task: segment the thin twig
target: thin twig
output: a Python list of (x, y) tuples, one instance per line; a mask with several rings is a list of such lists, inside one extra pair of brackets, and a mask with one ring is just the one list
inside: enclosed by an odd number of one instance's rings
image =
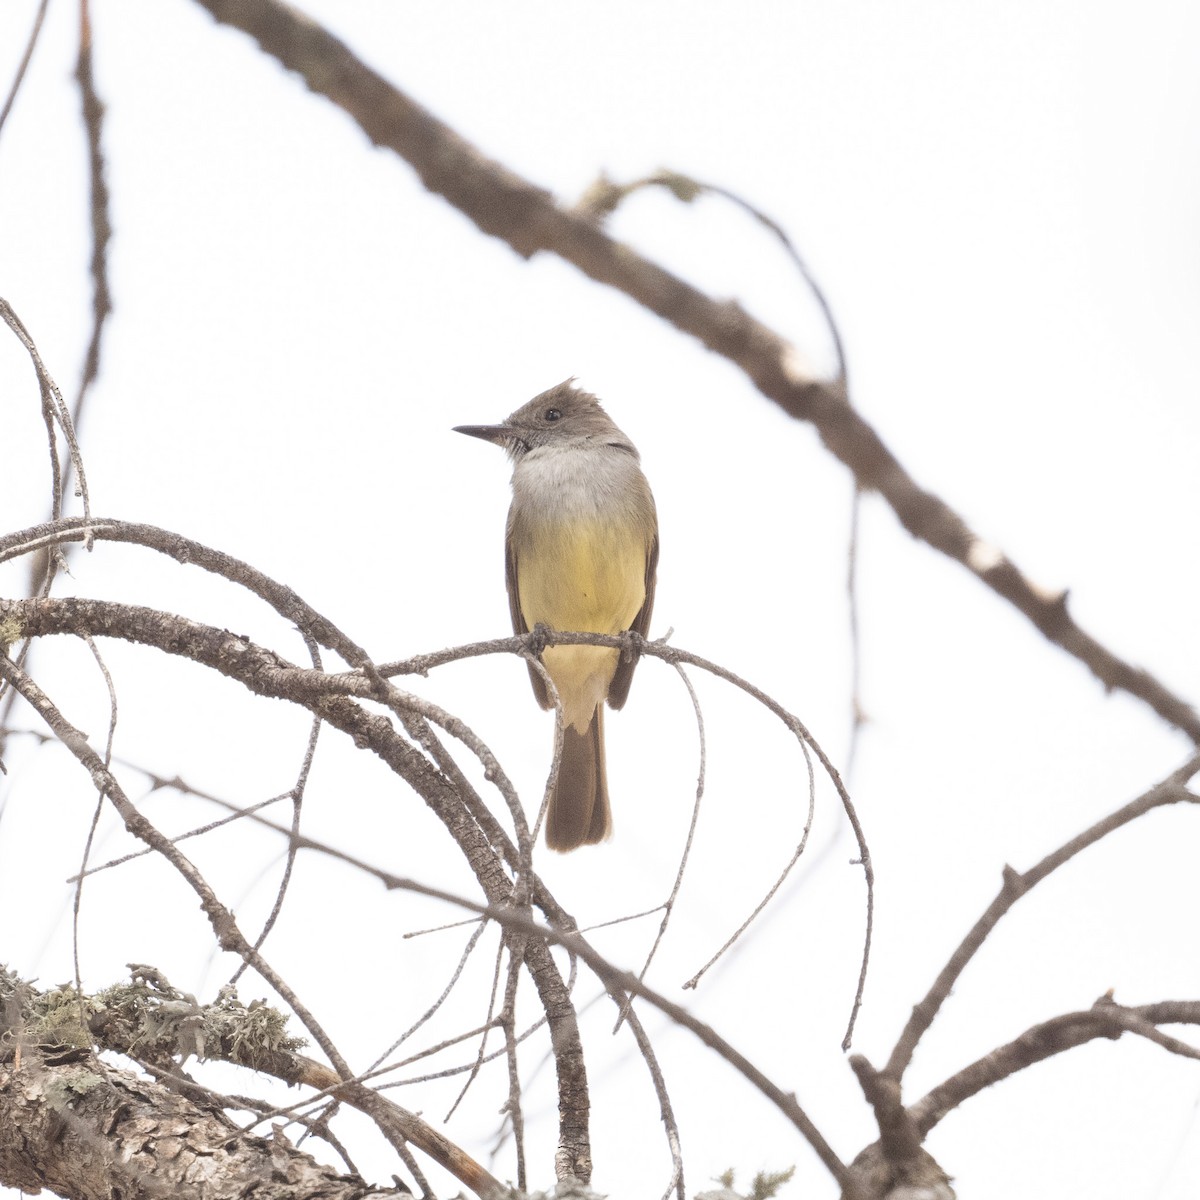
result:
[(25, 76), (41, 31), (48, 6), (49, 0), (40, 1), (27, 42), (5, 101), (0, 110), (0, 130), (2, 130), (12, 108)]
[(712, 195), (724, 199), (752, 217), (778, 240), (815, 300), (825, 323), (835, 352), (836, 379), (848, 393), (847, 361), (841, 333), (827, 296), (791, 238), (780, 224), (756, 206), (738, 194), (722, 186), (704, 182), (676, 171), (662, 170), (620, 185), (603, 175), (591, 185), (573, 207), (575, 213), (594, 221), (606, 219), (626, 198), (647, 187), (661, 187), (681, 201), (690, 204), (702, 195)]
[[(264, 1120), (280, 1116), (289, 1116), (325, 1098), (341, 1096), (346, 1082), (365, 1083), (378, 1078), (389, 1072), (438, 1053), (452, 1046), (479, 1036), (483, 1032), (482, 1027), (462, 1032), (434, 1046), (428, 1047), (401, 1062), (361, 1073), (348, 1082), (328, 1072), (328, 1083), (293, 1104), (264, 1111), (243, 1127), (243, 1132), (251, 1130)], [(407, 1085), (417, 1080), (404, 1080), (382, 1085), (378, 1091)], [(311, 1087), (317, 1087), (317, 1080), (310, 1078), (300, 1080)], [(470, 1069), (469, 1064), (456, 1069), (455, 1074)], [(445, 1075), (432, 1075), (427, 1078), (441, 1078)], [(295, 1078), (288, 1078), (287, 1082), (296, 1082)]]
[(610, 988), (610, 995), (626, 1013), (626, 1020), (649, 1072), (660, 1108), (660, 1116), (665, 1129), (672, 1167), (671, 1174), (663, 1199), (667, 1199), (674, 1190), (677, 1200), (686, 1200), (684, 1170), (679, 1129), (664, 1076), (650, 1039), (637, 1013), (631, 1009), (619, 993), (614, 994)]
[[(70, 413), (54, 380), (46, 369), (31, 335), (11, 306), (0, 297), (0, 317), (22, 344), (30, 358), (37, 379), (51, 467), (51, 504), (52, 522), (61, 519), (63, 511), (63, 468), (60, 463), (55, 429), (60, 427), (67, 445), (69, 462), (75, 469), (78, 482), (77, 491), (83, 501), (84, 515), (78, 526), (80, 539), (89, 550), (92, 543), (90, 531), (90, 503), (82, 459)], [(51, 540), (34, 549), (45, 549), (45, 563), (31, 567), (30, 595), (48, 595), (56, 572), (63, 557), (59, 541)], [(3, 773), (3, 753), (8, 720), (15, 695), (0, 681), (0, 773)], [(25, 666), (30, 649), (26, 642), (17, 655), (17, 665)]]
[[(808, 808), (800, 839), (790, 859), (756, 906), (724, 943), (700, 969), (683, 986), (690, 989), (697, 987), (700, 980), (737, 942), (777, 893), (806, 849), (815, 817), (816, 789), (815, 771), (807, 745), (802, 740), (800, 744), (803, 751), (808, 774)], [(849, 1029), (845, 1036), (848, 1045), (850, 1034)]]
[[(314, 716), (300, 769), (295, 783), (289, 793), (292, 804), (292, 828), (287, 850), (284, 870), (278, 885), (271, 910), (253, 944), (254, 952), (259, 951), (279, 918), (291, 878), (298, 849), (295, 840), (299, 833), (304, 793), (313, 763), (322, 722), (319, 716)], [(320, 650), (314, 639), (306, 632), (302, 634), (314, 669), (320, 670), (322, 665)], [(235, 986), (248, 965), (244, 959), (231, 977), (230, 984)]]
[[(291, 793), (287, 792), (243, 808), (227, 805), (235, 810), (226, 816), (171, 837), (171, 841), (176, 844), (208, 833), (238, 820), (251, 817), (259, 811), (284, 799), (290, 798)], [(125, 864), (133, 860), (155, 853), (151, 847), (144, 847), (84, 870), (65, 879), (67, 883), (75, 883), (82, 879)], [(188, 789), (189, 793), (194, 794), (215, 803), (229, 803)], [(124, 760), (113, 758), (117, 764), (138, 769)], [(270, 827), (287, 833), (283, 828), (267, 822)]]
[[(508, 926), (524, 929), (569, 948), (579, 955), (605, 984), (638, 995), (695, 1035), (741, 1074), (776, 1106), (800, 1132), (836, 1180), (845, 1188), (852, 1184), (844, 1166), (796, 1100), (794, 1093), (784, 1091), (709, 1026), (650, 988), (631, 973), (617, 968), (595, 950), (580, 935), (552, 929), (529, 921), (525, 915), (510, 909), (502, 912), (487, 909), (486, 914)], [(484, 908), (436, 889), (432, 889), (409, 881), (409, 886), (423, 894), (436, 895), (452, 903), (461, 903), (474, 910), (484, 912)]]
[(287, 1002), (331, 1060), (336, 1070), (348, 1078), (351, 1073), (327, 1034), (287, 984), (252, 948), (238, 928), (232, 914), (219, 900), (200, 872), (130, 801), (115, 777), (81, 732), (70, 723), (37, 683), (5, 656), (0, 655), (0, 672), (46, 722), (61, 741), (90, 773), (95, 785), (114, 805), (130, 833), (150, 845), (171, 864), (197, 895), (214, 931), (221, 949), (250, 956), (256, 969)]
[(93, 289), (92, 329), (85, 356), (80, 386), (73, 410), (73, 420), (77, 431), (80, 426), (85, 400), (99, 372), (102, 336), (107, 317), (112, 313), (112, 301), (108, 278), (108, 249), (112, 236), (110, 216), (110, 196), (106, 181), (102, 138), (105, 109), (96, 89), (93, 67), (93, 42), (89, 0), (79, 0), (79, 50), (75, 76), (80, 88), (81, 112), (87, 140), (90, 192), (90, 225), (92, 237), (91, 270)]
[[(87, 866), (105, 798), (104, 792), (100, 789), (86, 838), (78, 880), (74, 890), (72, 909), (72, 949), (76, 991), (79, 998), (81, 1025), (86, 1023), (83, 1007), (83, 988), (79, 954), (79, 924), (82, 900), (83, 878), (87, 872)], [(118, 713), (117, 697), (114, 682), (94, 640), (89, 634), (82, 634), (82, 638), (92, 654), (104, 680), (109, 698), (109, 720), (103, 762), (106, 769), (111, 769), (113, 745)]]
[(460, 956), (456, 967), (440, 994), (425, 1012), (372, 1062), (363, 1078), (367, 1078), (406, 1041), (411, 1037), (438, 1012), (447, 999), (460, 978), (486, 927), (486, 923), (474, 921), (475, 926)]
[(527, 1187), (527, 1179), (524, 1117), (515, 1025), (517, 996), (526, 939), (524, 935), (518, 934), (506, 938), (509, 948), (509, 967), (507, 973), (503, 1006), (501, 1012), (501, 1026), (504, 1035), (509, 1087), (504, 1112), (512, 1128), (517, 1170), (517, 1189), (523, 1192)]
[[(664, 937), (680, 891), (684, 874), (688, 863), (698, 822), (701, 803), (704, 793), (706, 773), (706, 753), (707, 747), (703, 713), (696, 690), (686, 672), (677, 664), (675, 670), (687, 689), (692, 704), (697, 726), (699, 759), (696, 788), (691, 818), (673, 885), (667, 899), (660, 907), (663, 913), (655, 938), (638, 974), (639, 979), (645, 979), (657, 951)], [(628, 1008), (623, 1008), (619, 1014), (612, 1032), (616, 1033), (625, 1017)]]
[[(345, 672), (334, 676), (297, 668), (231, 634), (146, 609), (71, 598), (58, 601), (0, 601), (0, 608), (17, 613), (29, 632), (48, 632), (54, 623), (46, 618), (68, 618), (63, 627), (79, 629), (95, 624), (97, 632), (131, 637), (176, 654), (184, 653), (235, 678), (260, 694), (280, 695), (312, 705), (328, 721), (375, 750), (400, 770), (397, 752), (405, 756), (404, 774), (430, 803), (435, 803), (457, 838), (468, 840), (476, 825), (465, 826), (441, 800), (441, 783), (429, 778), (428, 769), (409, 759), (390, 725), (369, 722), (342, 696), (347, 692), (375, 699), (380, 694), (370, 672)], [(557, 1041), (562, 1142), (556, 1162), (560, 1175), (590, 1173), (590, 1157), (585, 1156), (587, 1098), (583, 1060), (577, 1049), (565, 1054)], [(861, 840), (852, 804), (832, 764), (801, 722), (764, 694), (717, 665), (672, 647), (635, 639), (640, 651), (673, 662), (690, 662), (737, 684), (763, 703), (812, 748), (833, 781)], [(542, 638), (555, 644), (610, 644), (622, 649), (629, 639), (544, 632)], [(495, 876), (488, 885), (493, 905), (512, 895), (510, 883)], [(545, 962), (533, 972), (540, 989), (560, 986), (551, 982), (552, 963)], [(528, 648), (528, 638), (506, 639), (494, 648), (519, 651)], [(552, 1025), (572, 1014), (548, 1006)], [(864, 840), (859, 841), (864, 850), (863, 863), (870, 878)], [(97, 523), (104, 537), (112, 523)], [(530, 953), (540, 953), (537, 942), (530, 942)], [(154, 540), (171, 542), (159, 530)], [(0, 555), (4, 552), (4, 539), (0, 539)], [(127, 528), (113, 531), (128, 536)]]
[(496, 957), (488, 1003), (486, 1020), (478, 1027), (482, 1032), (475, 1059), (470, 1069), (468, 1076), (453, 1103), (443, 1118), (443, 1124), (448, 1123), (460, 1105), (477, 1077), (486, 1059), (486, 1048), (488, 1035), (492, 1029), (503, 1023), (501, 1018), (496, 1012), (496, 1002), (503, 965), (505, 941), (502, 937), (497, 949)]
[(859, 612), (858, 573), (859, 542), (861, 531), (862, 490), (855, 482), (850, 514), (850, 525), (847, 548), (847, 569), (846, 582), (848, 625), (850, 644), (851, 724), (845, 763), (845, 773), (848, 779), (852, 776), (862, 731), (867, 719), (861, 691), (862, 663), (862, 651)]
[[(865, 991), (874, 928), (874, 872), (865, 834), (852, 801), (839, 773), (820, 745), (802, 722), (771, 697), (733, 672), (708, 660), (659, 641), (649, 642), (632, 633), (613, 636), (542, 630), (538, 638), (545, 645), (585, 645), (608, 646), (625, 650), (629, 641), (635, 645), (637, 653), (660, 658), (671, 664), (688, 663), (717, 676), (746, 692), (780, 719), (806, 749), (814, 753), (836, 790), (856, 840), (866, 888), (866, 903), (863, 950), (855, 993), (842, 1045), (844, 1050), (849, 1048)], [(521, 651), (526, 639), (515, 637), (470, 644), (404, 661), (382, 664), (379, 669), (385, 675), (408, 673), (424, 674), (443, 663), (486, 654)]]
[(52, 521), (60, 521), (63, 515), (63, 473), (58, 459), (55, 426), (61, 430), (66, 441), (69, 458), (77, 479), (77, 493), (82, 500), (84, 511), (83, 517), (77, 519), (81, 537), (73, 540), (82, 540), (86, 548), (90, 548), (91, 539), (88, 527), (90, 516), (90, 502), (85, 473), (72, 419), (58, 387), (44, 365), (32, 337), (10, 305), (0, 297), (0, 316), (21, 342), (29, 355), (37, 376), (42, 404), (43, 419), (46, 426), (51, 462), (52, 490)]
[(552, 760), (532, 834), (534, 841), (538, 838), (548, 817), (550, 802), (556, 788), (561, 768), (564, 739), (564, 722), (562, 700), (557, 688), (539, 654), (530, 649), (524, 649), (520, 652), (530, 669), (538, 674), (554, 707), (555, 721), (552, 749)]

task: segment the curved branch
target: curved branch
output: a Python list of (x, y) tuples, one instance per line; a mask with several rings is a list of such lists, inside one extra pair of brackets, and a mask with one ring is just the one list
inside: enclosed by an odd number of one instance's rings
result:
[(302, 599), (293, 589), (279, 583), (243, 561), (180, 535), (154, 526), (118, 520), (84, 517), (56, 520), (0, 537), (0, 562), (66, 541), (99, 540), (138, 545), (157, 551), (182, 564), (192, 564), (244, 587), (269, 605), (283, 618), (314, 638), (320, 645), (337, 653), (354, 667), (370, 668), (371, 660), (366, 652)]
[[(328, 720), (328, 713), (320, 702), (332, 697), (359, 696), (382, 701), (399, 714), (408, 704), (420, 715), (431, 716), (460, 737), (465, 726), (416, 697), (391, 691), (384, 676), (408, 672), (424, 673), (431, 665), (485, 654), (526, 652), (535, 636), (540, 645), (575, 644), (607, 646), (660, 658), (673, 665), (684, 663), (696, 666), (738, 687), (774, 714), (805, 747), (816, 755), (838, 795), (857, 842), (866, 886), (866, 925), (862, 961), (843, 1046), (849, 1046), (865, 988), (873, 932), (874, 875), (869, 848), (855, 808), (838, 771), (804, 723), (760, 689), (715, 662), (660, 642), (648, 642), (632, 632), (617, 636), (539, 630), (536, 635), (516, 636), (468, 645), (401, 664), (368, 665), (366, 671), (332, 674), (299, 668), (229, 633), (150, 609), (78, 598), (50, 601), (0, 601), (0, 612), (15, 616), (25, 635), (83, 631), (137, 641), (173, 653), (183, 653), (236, 679), (257, 693), (300, 702)], [(150, 527), (103, 521), (89, 524), (89, 532), (98, 539), (140, 540), (178, 537)], [(419, 783), (407, 771), (417, 768), (422, 779), (430, 764), (406, 743), (408, 767), (395, 768), (429, 802)], [(546, 890), (534, 875), (535, 900), (552, 921), (557, 916), (542, 903)], [(75, 536), (78, 531), (63, 521), (44, 535)], [(458, 837), (445, 811), (438, 811), (448, 829)], [(21, 545), (30, 545), (36, 531), (30, 530)], [(192, 551), (219, 554), (191, 543)], [(0, 562), (5, 557), (5, 539), (0, 539)], [(449, 789), (462, 815), (458, 793)], [(499, 769), (489, 755), (490, 769)]]
[[(391, 875), (386, 883), (450, 901), (499, 921), (506, 929), (538, 934), (526, 942), (525, 953), (551, 1025), (559, 1074), (561, 1111), (577, 1124), (564, 1123), (559, 1172), (584, 1179), (588, 1102), (582, 1051), (568, 994), (552, 986), (560, 981), (547, 945), (555, 942), (583, 958), (623, 1007), (628, 993), (643, 997), (718, 1052), (780, 1108), (811, 1145), (840, 1184), (850, 1186), (845, 1167), (800, 1105), (711, 1028), (628, 973), (616, 969), (572, 929), (548, 929), (511, 907), (511, 885), (499, 861), (444, 780), (414, 748), (397, 736), (390, 723), (375, 718), (343, 694), (372, 686), (357, 671), (331, 675), (297, 667), (233, 634), (152, 610), (99, 601), (67, 598), (0, 602), (0, 619), (11, 616), (27, 636), (87, 630), (96, 634), (123, 637), (210, 665), (257, 693), (303, 703), (393, 767), (441, 817), (470, 860), (489, 900), (486, 906)], [(690, 662), (729, 677), (729, 673), (687, 652), (638, 639), (646, 652), (671, 661)], [(810, 737), (795, 717), (743, 682), (791, 727)], [(550, 641), (589, 643), (602, 635), (548, 635)], [(526, 638), (506, 638), (496, 647), (518, 652), (525, 647)], [(836, 770), (821, 756), (837, 782)]]
[[(729, 670), (712, 661), (669, 645), (664, 640), (649, 641), (632, 632), (614, 636), (540, 629), (536, 636), (540, 646), (567, 645), (605, 646), (658, 658), (671, 665), (688, 664), (699, 668), (739, 688), (775, 715), (806, 748), (814, 753), (835, 789), (855, 837), (866, 886), (866, 917), (863, 953), (856, 990), (842, 1047), (848, 1050), (864, 994), (874, 929), (874, 871), (864, 829), (840, 774), (819, 743), (801, 720), (765, 692)], [(385, 677), (408, 672), (423, 675), (435, 666), (475, 656), (521, 650), (534, 635), (527, 635), (465, 645), (399, 662), (385, 663), (378, 668)]]
[[(332, 674), (300, 668), (234, 634), (149, 608), (78, 598), (0, 602), (0, 613), (15, 619), (23, 636), (81, 632), (128, 639), (171, 653), (181, 653), (239, 681), (256, 693), (301, 703), (336, 726), (328, 706), (349, 695), (381, 700), (399, 714), (407, 704), (422, 715), (432, 715), (453, 732), (464, 727), (446, 714), (433, 714), (433, 705), (404, 693), (391, 694), (372, 681), (405, 669), (423, 672), (429, 664), (493, 653), (524, 653), (535, 636), (541, 645), (576, 644), (607, 646), (660, 658), (673, 665), (684, 663), (696, 666), (740, 688), (774, 714), (817, 757), (836, 790), (856, 838), (866, 885), (866, 930), (859, 976), (843, 1047), (848, 1047), (863, 997), (871, 947), (874, 906), (874, 874), (865, 834), (851, 799), (835, 766), (804, 724), (769, 695), (717, 663), (660, 642), (649, 642), (632, 633), (614, 636), (546, 630), (459, 647), (439, 655), (423, 656), (413, 664), (370, 664), (370, 671)], [(399, 740), (400, 752), (394, 767), (435, 810), (457, 840), (465, 811), (458, 795), (414, 748)], [(437, 794), (453, 796), (454, 811), (432, 803), (425, 790), (427, 777), (438, 778)], [(99, 539), (113, 536), (112, 522), (94, 522), (88, 529)], [(546, 890), (534, 875), (535, 901), (546, 911), (542, 898)], [(163, 537), (164, 531), (137, 527)], [(4, 555), (4, 539), (0, 539), (0, 562)], [(471, 860), (477, 875), (481, 865)]]
[[(372, 698), (378, 694), (366, 671), (329, 676), (297, 667), (236, 635), (148, 609), (81, 599), (0, 601), (0, 614), (15, 617), (23, 635), (87, 631), (152, 645), (165, 652), (185, 655), (236, 680), (255, 693), (298, 702), (375, 754), (410, 784), (442, 821), (466, 857), (490, 905), (508, 904), (513, 885), (500, 858), (450, 782), (411, 744), (399, 736), (389, 720), (377, 717), (344, 696), (352, 684)], [(163, 853), (199, 893), (222, 947), (249, 958), (295, 1009), (345, 1079), (351, 1075), (298, 1000), (260, 958), (178, 848), (163, 839), (128, 800), (86, 741), (42, 698), (36, 684), (0, 654), (0, 677), (9, 677), (110, 796), (131, 833)], [(589, 1100), (582, 1044), (569, 992), (544, 941), (528, 945), (525, 959), (550, 1025), (559, 1088), (560, 1144), (556, 1160), (560, 1173), (588, 1182), (592, 1168), (588, 1128)], [(102, 537), (114, 532), (101, 521), (96, 534)], [(539, 898), (546, 890), (534, 876), (532, 881)]]
[(793, 417), (813, 423), (826, 447), (853, 472), (860, 489), (880, 492), (908, 532), (959, 563), (1023, 614), (1046, 638), (1083, 662), (1107, 690), (1121, 689), (1145, 702), (1164, 720), (1200, 743), (1200, 714), (1149, 673), (1123, 660), (1078, 626), (1067, 610), (1067, 593), (1038, 587), (1002, 552), (979, 537), (955, 510), (916, 482), (866, 420), (853, 408), (841, 383), (822, 383), (807, 376), (795, 350), (780, 334), (752, 318), (735, 302), (718, 302), (604, 233), (600, 226), (492, 160), (365, 64), (342, 41), (279, 0), (197, 0), (215, 19), (250, 34), (266, 52), (351, 116), (374, 144), (394, 150), (414, 168), (425, 187), (458, 208), (484, 232), (504, 241), (525, 258), (543, 250), (556, 254), (594, 280), (622, 292), (743, 370), (759, 390)]
[[(178, 534), (150, 525), (111, 519), (69, 518), (46, 523), (0, 537), (0, 563), (27, 553), (44, 552), (66, 541), (110, 541), (141, 546), (165, 555), (182, 564), (192, 564), (243, 587), (267, 603), (281, 618), (297, 627), (302, 635), (339, 654), (370, 683), (366, 688), (357, 687), (354, 694), (379, 701), (400, 712), (399, 700), (411, 701), (411, 712), (400, 714), (417, 720), (410, 732), (453, 780), (492, 845), (498, 846), (506, 861), (516, 868), (524, 867), (528, 856), (520, 854), (487, 807), (480, 802), (435, 737), (420, 725), (420, 717), (443, 718), (442, 724), (457, 738), (468, 732), (465, 725), (413, 697), (400, 697), (379, 671), (368, 653), (292, 590), (243, 561)], [(468, 740), (472, 750), (479, 755), (512, 812), (520, 842), (529, 842), (522, 809), (506, 776), (480, 742)], [(535, 899), (551, 921), (568, 920), (546, 888), (538, 886)], [(333, 689), (341, 694), (347, 689)]]

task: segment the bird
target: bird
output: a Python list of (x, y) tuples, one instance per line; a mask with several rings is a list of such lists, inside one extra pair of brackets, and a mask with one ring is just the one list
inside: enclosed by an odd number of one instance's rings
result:
[[(501, 446), (513, 463), (512, 500), (507, 519), (505, 555), (507, 589), (513, 629), (519, 635), (544, 626), (557, 631), (616, 635), (630, 630), (647, 637), (655, 596), (659, 543), (656, 506), (636, 448), (592, 394), (576, 386), (573, 377), (539, 394), (497, 425), (464, 425), (453, 430)], [(603, 704), (619, 710), (626, 703), (637, 659), (615, 648), (578, 645), (547, 646), (540, 657), (562, 706), (563, 741), (558, 774), (549, 804), (545, 836), (548, 847), (561, 853), (606, 840), (612, 827), (605, 762)], [(528, 665), (535, 698), (544, 710), (554, 708), (554, 699), (535, 665)]]

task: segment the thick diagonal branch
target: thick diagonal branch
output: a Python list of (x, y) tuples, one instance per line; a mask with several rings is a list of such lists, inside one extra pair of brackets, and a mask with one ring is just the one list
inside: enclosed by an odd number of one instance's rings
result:
[(854, 409), (840, 384), (826, 384), (808, 377), (787, 340), (731, 302), (718, 302), (606, 234), (594, 220), (555, 202), (552, 196), (491, 159), (360, 60), (346, 45), (291, 7), (276, 0), (196, 0), (218, 20), (252, 35), (262, 49), (351, 116), (374, 144), (393, 150), (414, 168), (425, 187), (449, 201), (485, 232), (502, 240), (525, 258), (543, 250), (560, 256), (594, 280), (619, 290), (742, 369), (760, 391), (794, 417), (813, 423), (827, 448), (853, 472), (860, 489), (880, 492), (908, 532), (958, 562), (1025, 615), (1044, 636), (1084, 663), (1108, 690), (1121, 689), (1141, 699), (1169, 723), (1200, 743), (1200, 714), (1147, 672), (1121, 659), (1080, 628), (1068, 612), (1065, 593), (1036, 586), (1003, 552), (983, 541), (949, 505), (917, 483), (870, 424)]

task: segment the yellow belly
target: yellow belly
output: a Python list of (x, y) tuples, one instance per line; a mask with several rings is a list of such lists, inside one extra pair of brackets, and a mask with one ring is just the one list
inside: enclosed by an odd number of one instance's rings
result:
[[(517, 580), (521, 611), (530, 630), (540, 622), (558, 630), (615, 634), (628, 630), (645, 600), (646, 544), (642, 532), (609, 523), (575, 523), (568, 527), (558, 526), (539, 529), (526, 545), (518, 549)], [(548, 647), (542, 659), (562, 699), (565, 721), (585, 733), (597, 705), (604, 701), (619, 661), (619, 650), (581, 646)]]
[(521, 611), (530, 629), (540, 622), (559, 630), (613, 634), (627, 630), (645, 601), (646, 542), (640, 531), (607, 523), (586, 524), (580, 521), (568, 527), (556, 526), (537, 531), (528, 546), (518, 548), (517, 575)]

